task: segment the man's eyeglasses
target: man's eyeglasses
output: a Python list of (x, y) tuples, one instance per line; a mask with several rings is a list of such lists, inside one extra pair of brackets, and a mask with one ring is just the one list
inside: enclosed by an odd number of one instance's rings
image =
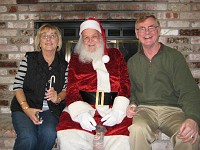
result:
[(57, 38), (57, 35), (55, 34), (46, 35), (48, 34), (42, 34), (41, 37), (43, 39), (49, 39), (47, 38), (53, 39)]
[(142, 27), (140, 27), (137, 29), (140, 33), (144, 33), (148, 30), (150, 32), (151, 32), (155, 31), (158, 26), (154, 25), (151, 26), (147, 27), (149, 28)]
[(98, 35), (94, 35), (90, 37), (88, 36), (83, 36), (83, 41), (87, 43), (87, 42), (92, 41), (96, 41), (100, 38), (99, 37)]

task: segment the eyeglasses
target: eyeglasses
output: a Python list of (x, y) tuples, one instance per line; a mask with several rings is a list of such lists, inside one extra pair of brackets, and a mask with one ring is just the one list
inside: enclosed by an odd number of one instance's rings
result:
[(57, 38), (57, 35), (55, 34), (46, 35), (48, 34), (42, 34), (41, 37), (43, 39), (49, 39), (47, 38), (53, 39)]
[(149, 32), (151, 32), (155, 31), (158, 26), (152, 25), (153, 26), (149, 26), (148, 28), (143, 27), (139, 27), (137, 30), (141, 33), (145, 33), (148, 29)]
[(88, 42), (91, 40), (92, 41), (96, 41), (100, 38), (99, 37), (98, 35), (94, 35), (90, 37), (88, 36), (83, 36), (83, 41), (87, 43)]

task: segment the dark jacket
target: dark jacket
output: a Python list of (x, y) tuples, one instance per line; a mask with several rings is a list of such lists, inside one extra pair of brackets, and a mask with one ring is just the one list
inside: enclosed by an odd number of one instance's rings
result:
[[(67, 66), (67, 62), (66, 62), (62, 59), (61, 58), (58, 52), (57, 51), (53, 62), (49, 67), (48, 64), (44, 59), (42, 52), (29, 52), (26, 54), (27, 60), (27, 70), (26, 75), (24, 81), (23, 88), (24, 94), (25, 92), (26, 99), (29, 105), (29, 107), (33, 108), (42, 109), (43, 101), (43, 100), (45, 96), (45, 87), (49, 88), (49, 81), (52, 75), (56, 76), (55, 77), (55, 83), (52, 84), (52, 86), (59, 94), (62, 90), (63, 86), (65, 82), (65, 73)], [(50, 111), (58, 117), (59, 117), (62, 111), (66, 105), (64, 101), (57, 105), (50, 101), (48, 101), (48, 104)], [(11, 111), (22, 111), (22, 109), (18, 102), (16, 98), (16, 96), (15, 95), (11, 103)]]

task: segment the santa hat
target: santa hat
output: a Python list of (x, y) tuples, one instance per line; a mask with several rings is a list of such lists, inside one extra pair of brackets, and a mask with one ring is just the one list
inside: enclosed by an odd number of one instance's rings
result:
[(88, 18), (87, 20), (83, 22), (80, 26), (80, 30), (79, 35), (81, 36), (82, 31), (89, 28), (92, 29), (94, 29), (100, 32), (102, 36), (104, 44), (104, 57), (103, 55), (102, 60), (104, 63), (108, 63), (110, 59), (110, 57), (108, 55), (107, 45), (106, 42), (106, 38), (104, 30), (101, 24), (97, 19), (93, 18)]

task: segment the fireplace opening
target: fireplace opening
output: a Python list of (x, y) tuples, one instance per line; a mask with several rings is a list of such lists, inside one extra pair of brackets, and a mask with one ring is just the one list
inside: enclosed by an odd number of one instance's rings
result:
[[(134, 27), (135, 23), (134, 19), (129, 21), (127, 20), (101, 20), (101, 22), (105, 31), (107, 42), (108, 47), (112, 47), (117, 48), (121, 51), (124, 56), (125, 60), (128, 61), (128, 59), (138, 51), (138, 41), (135, 35)], [(35, 33), (40, 26), (45, 23), (50, 23), (55, 25), (60, 28), (62, 36), (63, 44), (61, 52), (63, 59), (65, 59), (68, 63), (74, 51), (74, 48), (79, 38), (79, 29), (80, 25), (83, 21), (84, 20), (80, 20), (78, 21), (59, 21), (55, 22), (51, 21), (36, 21), (35, 24)]]

